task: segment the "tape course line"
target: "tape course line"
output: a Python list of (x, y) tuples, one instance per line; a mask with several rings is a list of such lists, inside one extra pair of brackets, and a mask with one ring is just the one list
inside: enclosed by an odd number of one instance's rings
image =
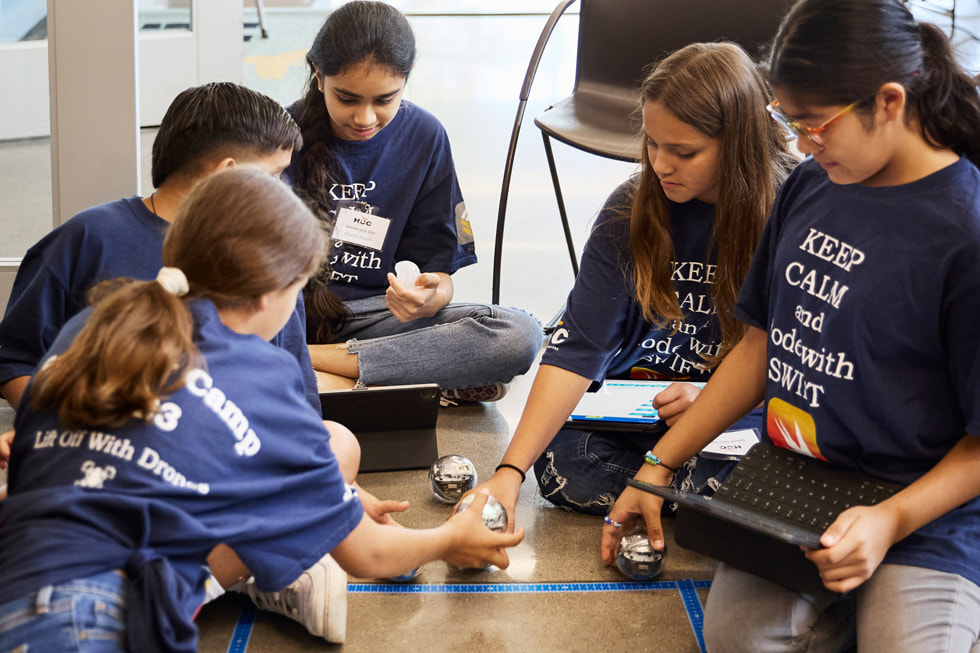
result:
[[(408, 583), (404, 584), (390, 583), (348, 583), (348, 594), (508, 594), (553, 593), (675, 590), (679, 592), (701, 653), (705, 651), (702, 632), (704, 616), (697, 590), (711, 587), (711, 581), (687, 579), (676, 581), (635, 582), (524, 583), (436, 584)], [(249, 599), (243, 599), (241, 611), (227, 653), (245, 653), (255, 618), (256, 609)]]
[(253, 626), (257, 610), (253, 603), (248, 598), (242, 597), (241, 607), (237, 623), (233, 632), (231, 641), (228, 649), (228, 653), (245, 653)]

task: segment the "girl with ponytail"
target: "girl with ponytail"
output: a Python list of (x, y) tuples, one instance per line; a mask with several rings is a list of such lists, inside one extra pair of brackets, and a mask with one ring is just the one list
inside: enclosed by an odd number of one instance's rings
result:
[[(635, 478), (658, 485), (670, 482), (670, 467), (699, 449), (733, 421), (764, 400), (767, 437), (773, 444), (905, 487), (885, 502), (844, 510), (821, 536), (821, 548), (801, 550), (828, 591), (820, 596), (804, 595), (722, 563), (716, 571), (705, 612), (705, 639), (708, 651), (907, 651), (976, 651), (980, 640), (980, 460), (980, 123), (980, 96), (972, 78), (962, 71), (945, 36), (933, 25), (919, 24), (900, 0), (800, 0), (787, 15), (774, 41), (766, 71), (776, 99), (767, 109), (808, 158), (783, 183), (737, 302), (734, 315), (749, 326), (695, 402), (651, 452), (665, 464), (644, 466)], [(626, 525), (642, 514), (653, 541), (663, 542), (657, 498), (630, 488), (622, 493), (608, 518)], [(605, 525), (601, 545), (605, 561), (613, 559), (619, 529)]]
[[(295, 153), (285, 176), (319, 216), (330, 239), (328, 261), (305, 289), (308, 340), (313, 367), (324, 375), (320, 380), (334, 387), (438, 382), (449, 402), (501, 399), (511, 378), (528, 370), (541, 345), (540, 323), (524, 311), (492, 305), (454, 302), (453, 272), (477, 262), (474, 240), (446, 131), (438, 119), (421, 107), (402, 98), (416, 59), (415, 38), (406, 16), (385, 2), (352, 0), (329, 13), (307, 55), (309, 77), (305, 96), (288, 108), (302, 130), (304, 147)], [(416, 273), (395, 275), (397, 262)]]
[(361, 577), (394, 577), (436, 558), (461, 566), (508, 565), (504, 549), (522, 538), (486, 530), (478, 510), (463, 512), (446, 527), (422, 531), (401, 528), (386, 517), (371, 519), (340, 469), (358, 467), (345, 448), (335, 456), (321, 417), (306, 400), (303, 375), (295, 358), (269, 342), (292, 315), (299, 293), (322, 262), (323, 241), (317, 220), (288, 187), (256, 167), (236, 166), (201, 181), (182, 206), (163, 243), (163, 268), (155, 281), (113, 280), (95, 288), (96, 305), (68, 322), (27, 389), (29, 399), (17, 413), (10, 460), (8, 496), (0, 505), (0, 649), (62, 650), (63, 642), (84, 639), (94, 627), (109, 651), (196, 651), (195, 612), (204, 600), (208, 555), (219, 543), (231, 548), (255, 577), (248, 584), (272, 595), (303, 577), (321, 575), (317, 589), (330, 595), (304, 624), (331, 641), (344, 641), (347, 581), (342, 574), (325, 587), (323, 559)]

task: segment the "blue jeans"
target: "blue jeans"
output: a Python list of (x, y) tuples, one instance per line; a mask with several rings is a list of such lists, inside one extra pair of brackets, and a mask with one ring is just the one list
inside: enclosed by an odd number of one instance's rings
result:
[(0, 651), (46, 652), (50, 651), (105, 652), (122, 652), (127, 651), (125, 633), (125, 603), (124, 598), (126, 579), (119, 572), (106, 572), (54, 586), (48, 586), (28, 595), (0, 606)]
[(543, 337), (541, 326), (535, 318), (523, 311), (482, 304), (449, 304), (432, 317), (402, 323), (394, 317), (386, 305), (384, 296), (376, 296), (346, 302), (354, 317), (334, 336), (337, 342), (348, 341), (350, 353), (358, 355), (361, 382), (366, 385), (393, 385), (413, 383), (436, 383), (443, 389), (460, 389), (506, 382), (528, 370), (541, 346)]
[(843, 651), (856, 644), (860, 653), (883, 651), (891, 653), (937, 651), (956, 653), (980, 653), (980, 587), (956, 574), (910, 566), (881, 564), (869, 580), (840, 598), (818, 601), (721, 563), (716, 571), (705, 610), (704, 635), (708, 653), (742, 652), (777, 653), (801, 652), (815, 653)]
[[(626, 486), (627, 479), (632, 478), (644, 463), (644, 454), (655, 445), (661, 435), (623, 431), (563, 429), (558, 432), (534, 466), (534, 472), (542, 497), (569, 511), (600, 515), (606, 515)], [(695, 456), (679, 467), (671, 484), (673, 488), (710, 495), (718, 488), (734, 467), (735, 462)], [(732, 428), (760, 428), (762, 411), (752, 412)], [(675, 504), (664, 502), (664, 510), (669, 513), (675, 509)]]

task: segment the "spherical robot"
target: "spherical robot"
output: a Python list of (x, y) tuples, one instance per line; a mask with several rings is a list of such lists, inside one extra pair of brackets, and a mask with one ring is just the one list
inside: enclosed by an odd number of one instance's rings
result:
[[(493, 496), (488, 496), (487, 501), (482, 512), (482, 518), (485, 525), (490, 529), (497, 532), (506, 533), (508, 526), (508, 516), (506, 511), (502, 504)], [(476, 495), (472, 494), (464, 498), (460, 503), (457, 512), (461, 512), (467, 509), (475, 499)]]
[(666, 552), (666, 547), (662, 550), (658, 551), (653, 548), (649, 540), (645, 526), (642, 522), (637, 522), (637, 524), (623, 535), (618, 546), (616, 558), (616, 567), (626, 576), (637, 581), (649, 581), (658, 576), (662, 571)]
[(474, 464), (468, 459), (460, 455), (450, 454), (441, 457), (432, 464), (429, 471), (429, 478), (434, 495), (438, 500), (448, 504), (454, 504), (459, 501), (463, 494), (477, 485), (477, 473)]

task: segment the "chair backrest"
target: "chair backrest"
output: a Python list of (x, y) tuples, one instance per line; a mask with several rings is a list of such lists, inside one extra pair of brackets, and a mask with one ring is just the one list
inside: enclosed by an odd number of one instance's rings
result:
[(581, 0), (575, 85), (575, 91), (607, 93), (633, 96), (643, 77), (645, 67), (672, 52), (692, 42), (726, 40), (738, 43), (755, 59), (761, 60), (768, 44), (776, 34), (781, 20), (794, 0)]

